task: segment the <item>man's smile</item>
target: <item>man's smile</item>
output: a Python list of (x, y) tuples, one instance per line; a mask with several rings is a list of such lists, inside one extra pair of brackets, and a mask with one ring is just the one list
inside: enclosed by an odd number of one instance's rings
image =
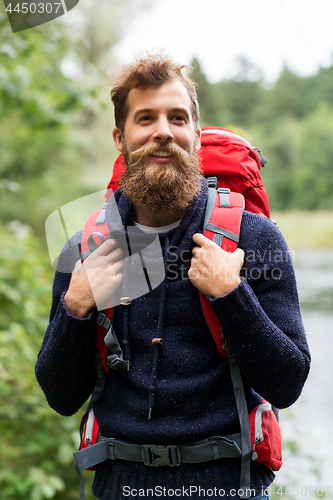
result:
[(166, 151), (159, 150), (154, 153), (150, 155), (152, 156), (161, 157), (168, 157), (173, 156), (173, 154)]
[(149, 158), (151, 158), (153, 162), (159, 163), (162, 164), (169, 163), (175, 158), (174, 154), (171, 153), (166, 151), (160, 150), (157, 151), (149, 155)]

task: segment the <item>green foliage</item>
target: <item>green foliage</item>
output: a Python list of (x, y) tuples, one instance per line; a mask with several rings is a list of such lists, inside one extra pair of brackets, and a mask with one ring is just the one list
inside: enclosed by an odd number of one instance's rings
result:
[[(55, 22), (13, 35), (2, 5), (0, 11), (0, 147), (1, 151), (0, 162), (0, 191), (1, 195), (0, 208), (0, 217), (3, 222), (17, 219), (30, 224), (41, 234), (43, 221), (52, 209), (52, 196), (55, 190), (60, 191), (60, 200), (64, 191), (59, 189), (59, 184), (64, 185), (64, 174), (70, 177), (70, 165), (78, 162), (77, 152), (72, 148), (69, 131), (70, 119), (71, 114), (82, 106), (82, 95), (79, 87), (62, 74), (61, 63), (69, 44), (62, 24)], [(48, 176), (51, 171), (57, 171), (56, 182), (48, 182)]]
[(333, 67), (320, 69), (317, 74), (310, 77), (301, 77), (292, 73), (286, 66), (275, 84), (269, 88), (264, 85), (260, 73), (246, 58), (240, 57), (237, 62), (238, 66), (237, 75), (232, 79), (213, 84), (208, 83), (198, 61), (192, 74), (193, 79), (198, 81), (198, 92), (201, 108), (202, 124), (219, 126), (235, 129), (243, 129), (247, 138), (262, 150), (268, 161), (267, 166), (261, 172), (270, 200), (272, 210), (333, 210), (333, 130), (332, 126), (333, 112)]
[(200, 63), (195, 59), (190, 63), (193, 68), (191, 73), (191, 77), (197, 85), (197, 90), (198, 98), (200, 109), (200, 122), (201, 126), (215, 126), (217, 120), (216, 107), (214, 97), (211, 91), (211, 86), (207, 80), (206, 77), (202, 71)]
[(298, 119), (302, 118), (307, 113), (307, 105), (304, 99), (304, 93), (305, 79), (294, 74), (286, 67), (285, 67), (275, 85), (271, 91), (263, 92), (266, 98), (264, 104), (261, 108), (262, 118), (266, 121), (285, 119), (290, 117)]
[(35, 378), (33, 369), (45, 329), (47, 325), (51, 293), (52, 269), (40, 240), (31, 234), (21, 223), (12, 224), (13, 231), (2, 231), (0, 235), (2, 243), (2, 251), (0, 255), (0, 405), (1, 458), (0, 487), (2, 500), (39, 500), (51, 498), (64, 499), (77, 498), (78, 482), (73, 469), (73, 452), (77, 449), (79, 418), (63, 418), (49, 408)]
[(66, 114), (79, 104), (78, 91), (69, 80), (63, 76), (60, 67), (67, 43), (61, 25), (57, 25), (57, 29), (31, 29), (14, 36), (3, 13), (0, 10), (0, 27), (1, 35), (0, 58), (0, 119), (1, 127), (0, 132), (2, 156), (0, 166), (0, 171), (3, 176), (18, 182), (23, 181), (32, 176), (40, 175), (48, 168), (51, 157), (55, 163), (59, 160), (59, 153), (65, 144), (65, 132)]
[(211, 86), (211, 90), (213, 97), (218, 122), (223, 123), (232, 124), (238, 127), (248, 128), (253, 123), (253, 115), (255, 111), (260, 105), (262, 99), (261, 74), (259, 70), (254, 66), (244, 57), (239, 57), (236, 61), (236, 76), (230, 80), (224, 80)]
[(299, 146), (298, 148), (300, 133), (301, 135), (300, 124), (297, 120), (287, 116), (284, 121), (277, 124), (273, 131), (267, 136), (263, 130), (259, 129), (258, 133), (253, 134), (256, 138), (256, 145), (260, 143), (260, 148), (268, 159), (268, 163), (262, 171), (262, 177), (269, 196), (271, 207), (276, 210), (282, 210), (287, 208), (293, 198), (294, 182), (294, 171), (299, 161), (298, 154)]
[(292, 204), (294, 208), (298, 206), (310, 209), (333, 209), (333, 203), (333, 106), (323, 102), (318, 105), (314, 112), (307, 116), (302, 123), (302, 135), (299, 147), (299, 162), (298, 167), (294, 174), (293, 185), (295, 186)]

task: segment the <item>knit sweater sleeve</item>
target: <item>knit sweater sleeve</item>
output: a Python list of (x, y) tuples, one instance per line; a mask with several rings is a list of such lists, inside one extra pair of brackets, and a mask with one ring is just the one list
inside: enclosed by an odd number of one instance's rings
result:
[(227, 295), (210, 301), (219, 319), (225, 340), (233, 352), (239, 365), (244, 380), (258, 393), (276, 407), (284, 408), (294, 403), (300, 394), (308, 374), (310, 365), (310, 356), (302, 321), (294, 272), (289, 250), (279, 230), (268, 220), (259, 220), (257, 216), (247, 216), (242, 227), (240, 245), (245, 251), (244, 266), (242, 270), (242, 280), (239, 286)]
[(77, 246), (72, 243), (81, 240), (81, 233), (73, 237), (65, 246), (59, 260), (57, 268), (62, 271), (56, 271), (53, 286), (53, 293), (50, 319), (37, 360), (35, 371), (37, 379), (44, 392), (50, 406), (60, 414), (68, 416), (74, 414), (84, 403), (90, 395), (94, 387), (96, 376), (94, 370), (94, 346), (95, 312), (90, 313), (87, 318), (79, 319), (73, 316), (68, 312), (63, 298), (68, 288), (75, 262), (79, 257)]

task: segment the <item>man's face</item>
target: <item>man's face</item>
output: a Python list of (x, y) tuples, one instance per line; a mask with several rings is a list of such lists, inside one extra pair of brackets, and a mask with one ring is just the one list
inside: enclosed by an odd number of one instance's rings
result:
[(196, 157), (196, 152), (200, 143), (200, 131), (195, 130), (192, 114), (192, 106), (190, 98), (184, 85), (178, 80), (173, 80), (158, 86), (132, 89), (129, 94), (127, 103), (128, 111), (123, 134), (117, 128), (112, 132), (117, 149), (125, 155), (126, 170), (121, 180), (123, 189), (133, 202), (153, 210), (163, 209), (168, 210), (185, 209), (197, 193), (199, 184), (200, 170)]
[[(119, 129), (115, 129), (114, 136), (116, 146), (118, 150), (123, 151), (123, 139), (125, 138), (129, 154), (141, 146), (157, 142), (164, 145), (174, 142), (190, 153), (199, 144), (200, 132), (195, 130), (192, 114), (192, 104), (186, 89), (180, 80), (172, 80), (161, 85), (144, 88), (136, 88), (131, 90), (128, 96), (127, 103), (128, 111), (124, 129), (124, 138)], [(162, 164), (172, 161), (172, 158), (158, 157), (150, 158), (153, 163)]]

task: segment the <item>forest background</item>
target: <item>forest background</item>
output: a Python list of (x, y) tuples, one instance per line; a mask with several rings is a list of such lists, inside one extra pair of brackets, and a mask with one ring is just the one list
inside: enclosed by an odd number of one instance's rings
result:
[[(116, 66), (111, 50), (124, 32), (127, 20), (148, 5), (148, 1), (126, 0), (119, 2), (112, 0), (100, 0), (105, 14), (105, 25), (97, 24), (93, 2), (88, 1), (81, 10), (80, 29), (74, 32), (69, 25), (61, 20), (13, 35), (3, 7), (0, 2), (0, 357), (0, 488), (2, 500), (74, 499), (78, 497), (78, 483), (72, 465), (72, 454), (78, 446), (77, 428), (82, 412), (71, 418), (61, 417), (49, 408), (34, 376), (34, 365), (48, 320), (53, 272), (46, 245), (44, 223), (49, 214), (63, 205), (107, 186), (117, 154), (112, 144), (113, 113), (107, 89), (106, 71)], [(333, 171), (333, 66), (321, 68), (313, 76), (301, 77), (285, 67), (276, 82), (268, 86), (249, 60), (239, 57), (237, 75), (232, 79), (209, 84), (200, 66), (200, 61), (194, 60), (192, 76), (197, 83), (201, 112), (201, 125), (214, 125), (232, 129), (260, 148), (269, 161), (261, 173), (269, 196), (273, 214), (278, 213), (294, 246), (298, 244), (295, 234), (302, 240), (301, 245), (332, 247)], [(66, 71), (67, 61), (74, 61), (78, 70), (75, 77), (69, 77)], [(305, 222), (311, 226), (312, 233), (302, 231)], [(86, 473), (87, 482), (91, 481), (92, 473)], [(87, 499), (92, 498), (87, 483)]]

